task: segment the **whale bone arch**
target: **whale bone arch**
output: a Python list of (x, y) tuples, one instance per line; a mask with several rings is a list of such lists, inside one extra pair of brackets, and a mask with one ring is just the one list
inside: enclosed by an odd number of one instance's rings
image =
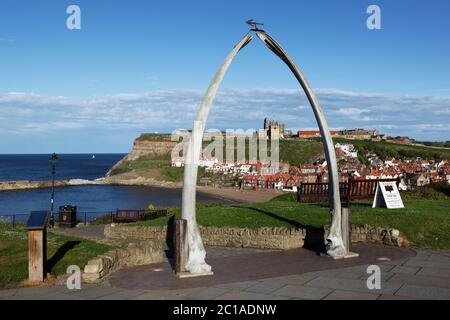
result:
[[(186, 150), (183, 181), (182, 204), (182, 219), (187, 220), (187, 228), (184, 241), (185, 254), (183, 270), (195, 274), (206, 274), (211, 272), (211, 266), (205, 262), (206, 253), (196, 219), (196, 186), (198, 171), (198, 166), (201, 153), (202, 141), (206, 123), (211, 106), (223, 78), (236, 55), (243, 48), (252, 40), (252, 35), (246, 34), (233, 48), (215, 75), (206, 92), (200, 106)], [(325, 151), (325, 155), (328, 166), (329, 180), (329, 202), (331, 218), (331, 225), (326, 244), (327, 254), (333, 257), (343, 257), (349, 248), (345, 248), (342, 237), (341, 220), (341, 206), (336, 156), (329, 128), (317, 98), (303, 74), (279, 43), (263, 30), (257, 30), (256, 34), (260, 40), (286, 64), (292, 72), (303, 89), (310, 103), (320, 130)]]

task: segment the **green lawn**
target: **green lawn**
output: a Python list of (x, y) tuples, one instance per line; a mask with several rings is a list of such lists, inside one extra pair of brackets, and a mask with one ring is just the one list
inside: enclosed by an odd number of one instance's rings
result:
[[(20, 286), (20, 283), (28, 277), (28, 245), (27, 234), (23, 227), (18, 226), (14, 227), (8, 224), (0, 224), (0, 288), (8, 288)], [(48, 252), (47, 252), (49, 272), (53, 275), (57, 275), (65, 273), (68, 265), (77, 265), (82, 269), (88, 261), (90, 259), (111, 249), (110, 246), (87, 240), (48, 233)]]
[(333, 138), (334, 143), (339, 142), (353, 144), (358, 151), (360, 161), (367, 164), (367, 159), (363, 156), (369, 152), (374, 152), (383, 160), (388, 157), (394, 157), (398, 159), (417, 157), (425, 159), (438, 161), (450, 158), (450, 149), (436, 149), (423, 146), (404, 145), (388, 142), (379, 142), (355, 140), (348, 140), (340, 138)]
[[(398, 228), (414, 246), (425, 248), (450, 248), (450, 200), (405, 200), (405, 209), (397, 209), (371, 208), (371, 202), (356, 202), (352, 206), (353, 225), (361, 225), (368, 224), (374, 226)], [(320, 226), (329, 225), (329, 218), (328, 209), (325, 205), (317, 204), (305, 204), (289, 201), (291, 195), (287, 194), (277, 199), (265, 203), (234, 205), (222, 205), (202, 206), (197, 209), (197, 219), (199, 224), (203, 226), (255, 228), (266, 227), (281, 227)], [(143, 222), (137, 224), (154, 226), (168, 224), (169, 217), (164, 217), (159, 219)], [(180, 211), (176, 210), (176, 216), (180, 217)]]

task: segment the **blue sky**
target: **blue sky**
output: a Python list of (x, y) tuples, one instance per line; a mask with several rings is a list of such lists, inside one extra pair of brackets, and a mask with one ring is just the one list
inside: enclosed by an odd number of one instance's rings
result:
[[(331, 128), (374, 128), (392, 135), (408, 135), (419, 140), (450, 140), (450, 19), (450, 2), (444, 0), (418, 1), (263, 1), (214, 0), (144, 1), (20, 1), (1, 0), (0, 8), (0, 153), (85, 152), (127, 152), (133, 139), (141, 132), (170, 132), (177, 128), (190, 128), (203, 93), (219, 65), (231, 48), (249, 30), (243, 22), (250, 18), (264, 22), (266, 30), (282, 44), (296, 61), (317, 92)], [(316, 127), (314, 118), (293, 77), (282, 63), (255, 38), (237, 57), (225, 79), (207, 125), (211, 128), (260, 128), (263, 117), (270, 116), (285, 122), (288, 128), (309, 129)], [(81, 30), (67, 30), (66, 25), (66, 7), (75, 3), (81, 7)], [(382, 30), (366, 29), (367, 8), (371, 3), (381, 7)]]

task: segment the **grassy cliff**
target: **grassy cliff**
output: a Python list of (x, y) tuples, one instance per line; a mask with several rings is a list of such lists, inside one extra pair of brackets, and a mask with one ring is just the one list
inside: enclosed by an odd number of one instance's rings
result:
[[(109, 175), (115, 175), (128, 173), (133, 175), (156, 179), (162, 181), (170, 181), (177, 182), (182, 180), (183, 174), (183, 168), (177, 168), (171, 167), (171, 149), (176, 143), (170, 141), (170, 135), (162, 134), (143, 134), (135, 140), (133, 149), (130, 155), (113, 168)], [(414, 157), (419, 157), (430, 160), (433, 159), (439, 161), (445, 159), (450, 159), (450, 149), (421, 146), (406, 145), (384, 142), (378, 142), (338, 139), (333, 142), (350, 143), (354, 145), (358, 151), (359, 155), (359, 160), (363, 163), (367, 163), (366, 153), (371, 152), (375, 153), (383, 160), (388, 157), (394, 157), (400, 159)], [(320, 139), (313, 139), (309, 140), (281, 140), (279, 143), (280, 152), (279, 157), (280, 161), (285, 161), (295, 166), (310, 163), (323, 154), (323, 147)], [(246, 158), (248, 158), (248, 141), (246, 141)], [(199, 178), (204, 177), (204, 172), (200, 171)], [(164, 148), (161, 147), (162, 142), (166, 144)], [(223, 154), (226, 154), (224, 145)], [(235, 148), (235, 158), (237, 153)], [(268, 147), (270, 151), (270, 144)]]

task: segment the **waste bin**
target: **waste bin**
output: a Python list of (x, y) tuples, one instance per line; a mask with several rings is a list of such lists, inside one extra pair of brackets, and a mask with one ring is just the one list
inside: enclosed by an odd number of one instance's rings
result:
[(59, 207), (59, 227), (66, 228), (72, 228), (76, 226), (77, 222), (77, 216), (76, 214), (77, 210), (76, 206), (66, 205)]

